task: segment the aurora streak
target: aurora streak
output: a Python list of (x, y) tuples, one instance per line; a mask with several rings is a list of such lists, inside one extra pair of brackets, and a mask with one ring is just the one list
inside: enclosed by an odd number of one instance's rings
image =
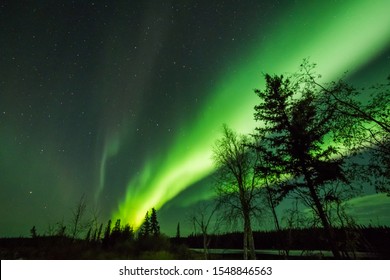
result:
[[(304, 9), (288, 12), (293, 15), (290, 19), (285, 11), (281, 26), (275, 26), (267, 32), (267, 41), (254, 43), (249, 52), (230, 57), (231, 67), (219, 76), (214, 88), (209, 90), (209, 99), (205, 102), (197, 115), (183, 125), (187, 133), (176, 136), (169, 149), (163, 153), (148, 160), (139, 175), (129, 180), (125, 197), (119, 201), (118, 209), (111, 214), (113, 218), (121, 218), (137, 226), (141, 223), (146, 211), (153, 207), (158, 209), (186, 188), (210, 174), (214, 170), (211, 158), (212, 146), (219, 135), (221, 124), (226, 123), (241, 134), (251, 132), (255, 126), (253, 119), (252, 110), (258, 99), (253, 92), (253, 88), (261, 88), (263, 85), (261, 73), (284, 73), (294, 72), (302, 59), (308, 57), (319, 65), (318, 72), (329, 80), (337, 77), (347, 70), (352, 71), (362, 66), (386, 48), (390, 42), (390, 18), (384, 6), (389, 5), (386, 1), (344, 1), (335, 9), (324, 4), (310, 4)], [(258, 37), (266, 35), (262, 33)]]

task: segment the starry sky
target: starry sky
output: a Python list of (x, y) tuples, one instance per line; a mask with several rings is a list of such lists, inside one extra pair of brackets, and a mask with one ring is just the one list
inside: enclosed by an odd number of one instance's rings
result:
[[(175, 231), (177, 222), (185, 223), (186, 215), (194, 205), (212, 198), (212, 145), (221, 134), (221, 127), (224, 122), (242, 134), (254, 130), (253, 107), (258, 100), (252, 89), (264, 87), (263, 73), (290, 73), (295, 71), (305, 57), (316, 63), (325, 81), (335, 79), (348, 70), (347, 79), (355, 85), (362, 86), (384, 81), (390, 73), (390, 2), (386, 0), (361, 1), (349, 0), (315, 1), (303, 0), (259, 1), (249, 0), (215, 1), (168, 0), (134, 1), (69, 1), (22, 0), (0, 2), (0, 236), (28, 235), (31, 227), (36, 224), (38, 233), (43, 233), (49, 225), (69, 218), (80, 197), (85, 193), (89, 209), (98, 209), (102, 221), (119, 218), (136, 226), (141, 222), (147, 210), (154, 207), (158, 210), (162, 230), (169, 234)], [(368, 189), (366, 195), (353, 200), (353, 213), (364, 223), (390, 224), (390, 201)]]

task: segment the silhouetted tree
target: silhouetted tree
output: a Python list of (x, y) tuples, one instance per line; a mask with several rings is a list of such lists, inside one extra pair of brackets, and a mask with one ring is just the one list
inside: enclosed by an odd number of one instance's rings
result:
[[(212, 219), (217, 210), (216, 205), (207, 204), (202, 202), (195, 210), (191, 216), (190, 215), (190, 220), (194, 228), (195, 236), (197, 233), (197, 229), (199, 228), (203, 238), (203, 250), (205, 260), (209, 259), (209, 245), (211, 240), (209, 236), (210, 235), (209, 228), (211, 224)], [(215, 232), (218, 226), (218, 221), (215, 226), (213, 231)]]
[(351, 152), (357, 154), (364, 150), (369, 151), (371, 160), (366, 169), (366, 173), (372, 176), (377, 192), (386, 192), (390, 197), (390, 100), (390, 75), (387, 83), (373, 85), (368, 88), (358, 89), (347, 83), (342, 79), (336, 82), (325, 84), (318, 83), (318, 78), (315, 72), (315, 64), (311, 64), (306, 60), (302, 65), (301, 79), (313, 84), (319, 88), (325, 93), (328, 103), (335, 109), (335, 113), (339, 116), (337, 124), (338, 128), (335, 134)]
[(66, 227), (63, 219), (62, 218), (61, 222), (57, 222), (56, 224), (56, 228), (54, 234), (55, 236), (60, 237), (65, 237), (66, 235)]
[(96, 239), (98, 241), (100, 241), (101, 237), (101, 235), (103, 227), (103, 223), (101, 223), (99, 227), (99, 228)]
[(97, 241), (97, 233), (98, 229), (96, 228), (95, 228), (93, 233), (92, 238), (91, 240), (95, 242)]
[(241, 217), (243, 221), (244, 241), (243, 239), (244, 259), (256, 259), (251, 221), (251, 217), (259, 210), (261, 205), (254, 203), (260, 194), (258, 186), (258, 180), (254, 168), (257, 161), (257, 156), (248, 148), (249, 138), (243, 135), (239, 135), (225, 125), (223, 127), (223, 137), (216, 141), (213, 152), (213, 159), (217, 169), (216, 175), (219, 183), (216, 189), (220, 204), (227, 208), (230, 214), (225, 213), (227, 219), (231, 219), (237, 215)]
[(90, 228), (89, 228), (85, 238), (85, 240), (89, 242), (90, 240), (91, 242), (91, 233), (92, 229)]
[(346, 181), (342, 168), (343, 160), (337, 148), (328, 143), (332, 140), (334, 127), (337, 120), (336, 107), (328, 103), (324, 92), (314, 84), (299, 77), (294, 79), (294, 77), (286, 78), (282, 76), (271, 76), (265, 74), (266, 86), (265, 90), (254, 90), (260, 99), (260, 104), (255, 107), (255, 120), (261, 122), (260, 126), (256, 128), (263, 150), (265, 146), (267, 161), (273, 166), (269, 172), (278, 176), (284, 174), (291, 177), (285, 183), (282, 189), (286, 194), (291, 191), (298, 193), (305, 203), (311, 206), (320, 219), (327, 235), (329, 244), (335, 257), (340, 259), (340, 254), (333, 236), (333, 231), (317, 190), (325, 184), (339, 180)]
[(176, 238), (179, 239), (180, 239), (181, 235), (180, 237), (180, 222), (178, 222), (176, 232)]
[(357, 258), (355, 253), (357, 249), (358, 243), (361, 239), (359, 230), (355, 221), (351, 216), (347, 215), (346, 211), (348, 204), (343, 203), (355, 197), (359, 194), (356, 189), (352, 188), (347, 188), (340, 183), (329, 185), (325, 188), (320, 196), (326, 212), (329, 218), (329, 221), (332, 226), (339, 229), (339, 232), (344, 232), (345, 238), (345, 242), (341, 242), (339, 248), (344, 258)]
[[(257, 175), (261, 180), (261, 190), (272, 216), (274, 223), (276, 231), (280, 232), (281, 228), (278, 216), (275, 208), (279, 205), (283, 198), (283, 194), (281, 194), (279, 190), (280, 178), (280, 174), (277, 173), (275, 174), (272, 173), (273, 165), (267, 160), (267, 152), (264, 144), (258, 142), (260, 137), (257, 134), (255, 137), (255, 142), (249, 146), (253, 149), (254, 148), (258, 160), (256, 165), (254, 168)], [(279, 240), (280, 245), (284, 248), (286, 244), (285, 244), (284, 240)], [(288, 256), (288, 251), (285, 250), (285, 255)]]
[(121, 240), (121, 220), (119, 219), (117, 219), (113, 228), (110, 235), (110, 239), (112, 244), (114, 244)]
[(286, 256), (289, 256), (290, 249), (294, 243), (293, 232), (299, 229), (313, 228), (313, 226), (310, 222), (309, 218), (298, 208), (299, 203), (297, 198), (295, 198), (292, 204), (292, 207), (285, 209), (283, 213), (282, 221), (284, 221), (285, 227), (284, 225), (285, 238), (284, 243)]
[(98, 239), (98, 234), (99, 224), (98, 219), (99, 221), (100, 211), (95, 207), (93, 207), (91, 213), (91, 218), (89, 222), (87, 223), (89, 227), (90, 229), (91, 227), (91, 234), (92, 232), (91, 239), (92, 241), (96, 241), (101, 238), (99, 237)]
[(139, 233), (139, 237), (142, 238), (146, 238), (150, 236), (151, 232), (151, 227), (149, 213), (147, 210), (144, 220), (144, 221), (140, 228)]
[(122, 232), (122, 239), (125, 240), (133, 240), (134, 234), (133, 228), (128, 224), (126, 224), (123, 229)]
[(84, 194), (83, 194), (79, 202), (76, 207), (73, 211), (73, 214), (71, 228), (71, 236), (73, 239), (77, 238), (78, 234), (82, 231), (84, 230), (85, 225), (83, 220), (86, 210), (86, 198)]
[(31, 237), (32, 238), (36, 238), (37, 237), (37, 233), (35, 225), (30, 229)]
[(110, 219), (107, 224), (106, 228), (105, 229), (104, 236), (102, 242), (104, 247), (106, 247), (106, 248), (110, 246), (110, 242), (111, 228), (111, 219)]
[(156, 208), (152, 208), (151, 214), (150, 217), (150, 232), (152, 236), (156, 236), (155, 237), (160, 235), (160, 228), (159, 223), (157, 219), (157, 213), (155, 209)]

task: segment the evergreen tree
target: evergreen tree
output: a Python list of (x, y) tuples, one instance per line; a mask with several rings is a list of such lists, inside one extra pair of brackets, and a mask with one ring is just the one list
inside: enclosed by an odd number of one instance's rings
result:
[(120, 219), (117, 219), (113, 229), (113, 232), (120, 232), (121, 226), (120, 227), (121, 221)]
[(36, 238), (37, 236), (36, 228), (35, 225), (31, 228), (30, 232), (31, 234), (31, 238)]
[(114, 245), (116, 243), (121, 240), (121, 220), (119, 219), (117, 219), (113, 228), (110, 237), (110, 239)]
[[(262, 123), (257, 129), (257, 138), (258, 148), (264, 153), (271, 167), (268, 172), (279, 178), (284, 177), (285, 183), (281, 185), (281, 192), (285, 195), (291, 191), (298, 193), (305, 203), (312, 208), (319, 218), (327, 234), (330, 247), (335, 257), (340, 259), (340, 254), (333, 236), (333, 231), (320, 198), (319, 188), (327, 183), (337, 180), (347, 182), (342, 170), (343, 158), (334, 156), (339, 154), (339, 150), (334, 146), (324, 143), (329, 141), (334, 133), (335, 122), (337, 122), (336, 108), (328, 103), (325, 95), (307, 80), (291, 80), (282, 76), (276, 76), (265, 75), (266, 87), (264, 91), (254, 90), (261, 100), (259, 105), (255, 106), (255, 120)], [(286, 180), (287, 176), (291, 177)]]
[(178, 222), (177, 227), (176, 234), (176, 238), (179, 239), (180, 239), (181, 235), (180, 237), (180, 222)]
[(93, 229), (89, 228), (88, 232), (87, 232), (85, 240), (89, 242), (91, 239), (91, 230)]
[(100, 241), (103, 227), (103, 223), (101, 223), (97, 234), (96, 240), (99, 241)]
[(159, 223), (157, 219), (157, 213), (155, 209), (156, 208), (152, 208), (152, 212), (150, 218), (150, 233), (155, 237), (160, 235), (160, 228)]
[(104, 247), (108, 247), (110, 242), (111, 228), (111, 219), (110, 219), (107, 224), (104, 234), (103, 241), (103, 245)]
[(93, 242), (97, 241), (97, 228), (95, 228), (92, 238), (92, 241), (95, 241)]
[(123, 229), (122, 234), (123, 241), (124, 240), (133, 240), (133, 234), (134, 236), (133, 228), (128, 224), (127, 223)]
[(144, 221), (140, 228), (139, 233), (139, 237), (144, 238), (145, 238), (149, 237), (151, 232), (151, 228), (150, 221), (149, 213), (147, 210)]

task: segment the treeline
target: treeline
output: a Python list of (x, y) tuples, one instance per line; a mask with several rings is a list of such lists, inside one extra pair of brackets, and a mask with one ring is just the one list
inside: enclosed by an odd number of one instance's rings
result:
[[(67, 226), (62, 222), (57, 224), (56, 229), (51, 229), (49, 233), (40, 234), (35, 226), (30, 229), (31, 238), (4, 238), (0, 239), (0, 255), (1, 259), (112, 259), (185, 259), (190, 258), (189, 252), (184, 245), (172, 243), (169, 238), (160, 232), (160, 228), (156, 210), (152, 207), (151, 211), (146, 213), (144, 221), (140, 228), (136, 230), (127, 223), (123, 223), (121, 219), (117, 219), (114, 224), (110, 219), (106, 224), (86, 223), (82, 218), (83, 214), (77, 219), (72, 219), (73, 223)], [(73, 224), (77, 220), (77, 225)], [(85, 201), (83, 197), (81, 201)]]

